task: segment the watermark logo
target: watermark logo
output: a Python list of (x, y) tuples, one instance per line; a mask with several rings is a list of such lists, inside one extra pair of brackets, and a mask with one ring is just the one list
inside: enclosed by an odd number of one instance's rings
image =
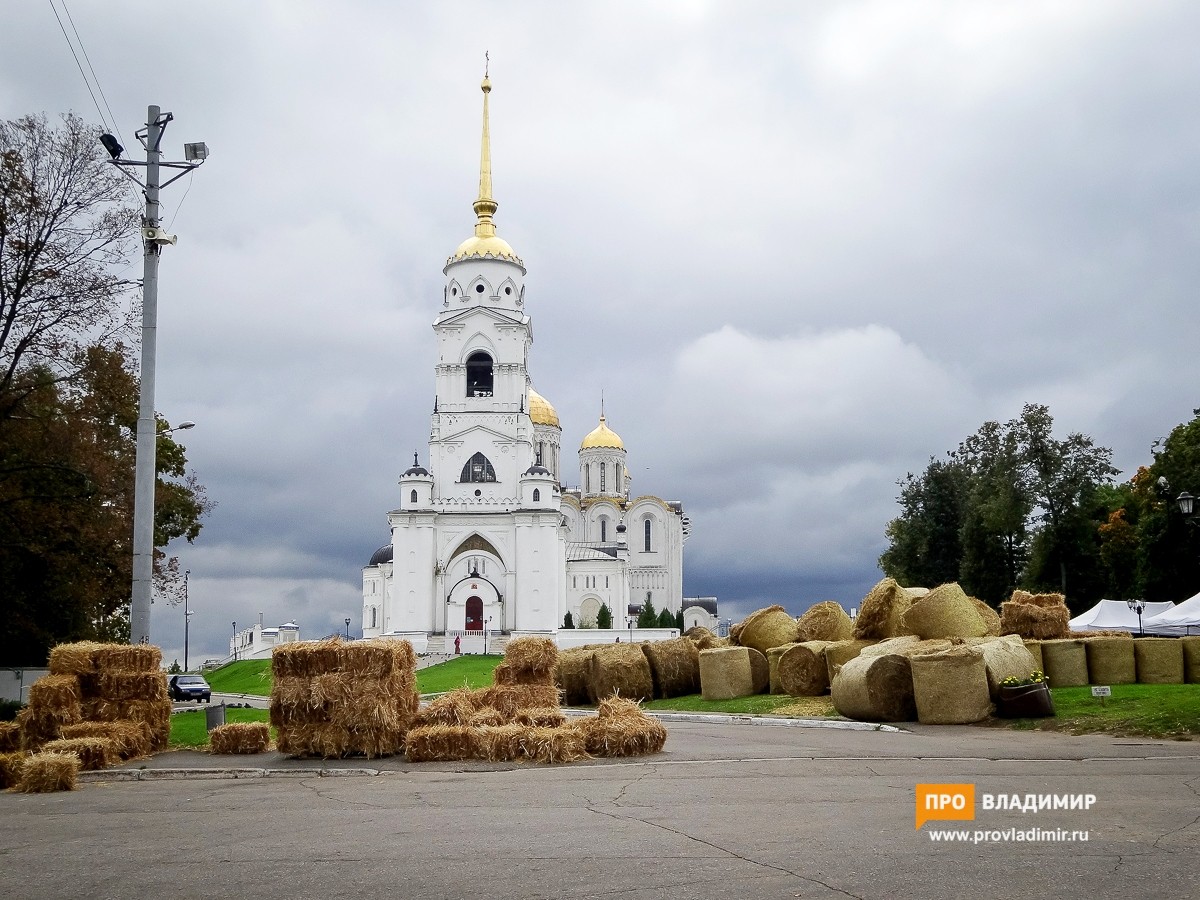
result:
[(952, 821), (971, 821), (975, 819), (975, 784), (917, 784), (915, 802), (915, 828), (920, 829), (925, 822), (937, 820)]

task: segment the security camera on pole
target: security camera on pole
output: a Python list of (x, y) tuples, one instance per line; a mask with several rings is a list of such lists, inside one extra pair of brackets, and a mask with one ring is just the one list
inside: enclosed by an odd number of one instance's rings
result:
[[(122, 173), (143, 188), (146, 200), (142, 229), (144, 259), (139, 408), (136, 444), (132, 589), (130, 616), (130, 643), (149, 643), (154, 547), (153, 534), (157, 431), (154, 408), (158, 264), (162, 246), (176, 244), (176, 236), (165, 234), (160, 225), (159, 190), (199, 167), (208, 156), (208, 146), (203, 143), (185, 144), (185, 162), (162, 162), (160, 146), (167, 124), (174, 119), (171, 112), (162, 113), (157, 105), (148, 106), (146, 126), (135, 134), (147, 151), (145, 163), (120, 158), (124, 149), (112, 134), (101, 135), (100, 141)], [(160, 168), (182, 169), (180, 173), (160, 184)], [(141, 166), (147, 170), (144, 184), (126, 169)]]

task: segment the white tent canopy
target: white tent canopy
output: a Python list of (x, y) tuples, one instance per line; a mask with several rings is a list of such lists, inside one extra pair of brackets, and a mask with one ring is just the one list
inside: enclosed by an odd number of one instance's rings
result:
[[(1139, 621), (1136, 612), (1130, 609), (1125, 601), (1119, 601), (1102, 599), (1092, 608), (1070, 620), (1069, 625), (1072, 631), (1105, 630), (1122, 630), (1132, 632), (1139, 632)], [(1146, 633), (1165, 634), (1182, 634), (1183, 630), (1166, 628), (1162, 630), (1152, 628), (1150, 623), (1156, 617), (1169, 613), (1176, 608), (1174, 603), (1169, 602), (1150, 602), (1145, 604), (1141, 620), (1142, 628)], [(1196, 614), (1200, 617), (1200, 603), (1196, 608)]]
[[(1187, 633), (1200, 634), (1200, 593), (1199, 593), (1161, 613), (1153, 615), (1151, 619), (1143, 621), (1149, 626), (1159, 629), (1174, 629), (1169, 633)], [(1166, 633), (1160, 630), (1155, 633)]]

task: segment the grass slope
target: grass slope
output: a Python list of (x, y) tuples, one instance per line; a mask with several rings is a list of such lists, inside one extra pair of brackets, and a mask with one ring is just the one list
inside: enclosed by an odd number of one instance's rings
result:
[(465, 655), (451, 659), (446, 662), (421, 669), (416, 672), (418, 691), (423, 694), (443, 692), (466, 686), (470, 688), (490, 687), (493, 682), (493, 670), (502, 662), (503, 657), (499, 655)]
[(214, 692), (244, 694), (263, 696), (270, 696), (272, 682), (270, 669), (271, 663), (270, 659), (256, 659), (233, 662), (205, 674), (206, 679)]

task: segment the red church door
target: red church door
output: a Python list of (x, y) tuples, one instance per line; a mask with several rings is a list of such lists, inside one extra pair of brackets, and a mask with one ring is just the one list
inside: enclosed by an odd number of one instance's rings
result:
[(482, 631), (483, 627), (483, 600), (477, 596), (472, 596), (467, 599), (465, 606), (465, 629), (468, 631)]

